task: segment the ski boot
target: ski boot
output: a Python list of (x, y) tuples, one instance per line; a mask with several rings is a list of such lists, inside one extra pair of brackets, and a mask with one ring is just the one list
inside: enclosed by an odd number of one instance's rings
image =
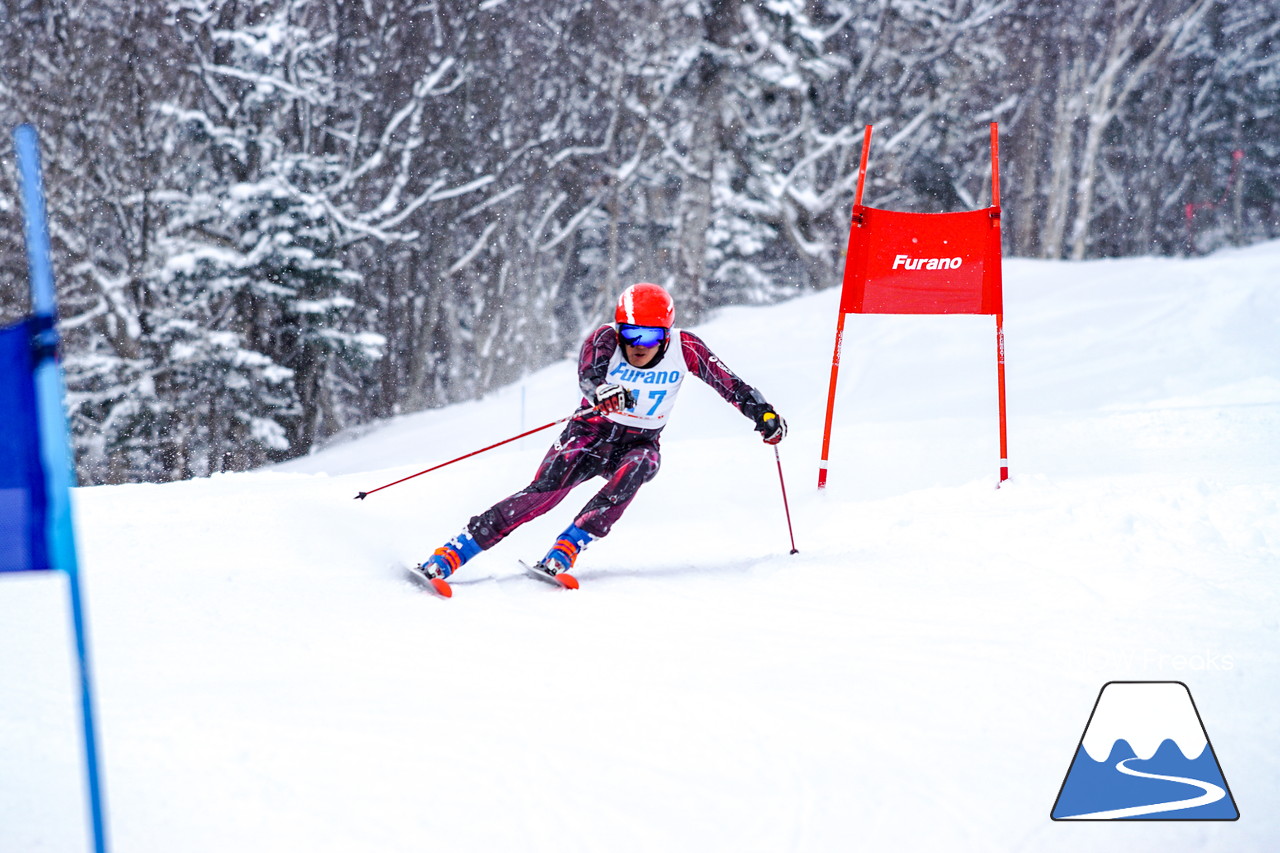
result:
[(429, 559), (410, 570), (417, 576), (423, 579), (444, 597), (451, 597), (452, 591), (446, 579), (471, 558), (482, 550), (468, 532), (464, 531), (435, 550)]
[(531, 567), (532, 570), (548, 576), (566, 588), (578, 588), (578, 583), (575, 577), (570, 573), (578, 555), (595, 537), (575, 525), (570, 525), (557, 539), (555, 543), (543, 559)]

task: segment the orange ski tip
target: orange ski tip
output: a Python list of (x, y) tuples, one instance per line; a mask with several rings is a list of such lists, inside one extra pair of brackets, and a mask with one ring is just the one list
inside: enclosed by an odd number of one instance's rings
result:
[(430, 582), (432, 586), (439, 595), (445, 598), (449, 598), (453, 595), (451, 587), (443, 578), (432, 578)]
[(573, 575), (565, 573), (561, 573), (554, 576), (554, 579), (567, 589), (578, 589), (579, 585), (577, 580)]

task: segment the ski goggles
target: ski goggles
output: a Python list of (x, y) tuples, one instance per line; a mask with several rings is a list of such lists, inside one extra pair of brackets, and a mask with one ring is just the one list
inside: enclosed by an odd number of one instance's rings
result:
[(618, 335), (625, 344), (637, 347), (651, 347), (656, 346), (664, 341), (668, 334), (668, 329), (661, 327), (642, 326), (627, 324), (619, 324), (617, 328)]

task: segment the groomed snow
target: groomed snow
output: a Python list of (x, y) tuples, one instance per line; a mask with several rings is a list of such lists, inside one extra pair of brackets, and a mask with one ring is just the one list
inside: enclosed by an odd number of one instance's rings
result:
[[(1011, 482), (997, 490), (995, 330), (991, 317), (851, 317), (848, 323), (828, 490), (814, 488), (838, 296), (834, 289), (768, 308), (726, 310), (697, 330), (734, 370), (763, 390), (792, 426), (780, 450), (800, 554), (789, 552), (775, 458), (744, 419), (698, 382), (688, 383), (664, 440), (664, 467), (611, 535), (581, 557), (579, 592), (563, 592), (522, 576), (515, 560), (540, 556), (596, 485), (463, 568), (449, 602), (413, 587), (399, 566), (423, 558), (476, 512), (525, 484), (555, 433), (551, 430), (355, 502), (353, 495), (569, 413), (576, 403), (572, 365), (565, 361), (477, 402), (405, 417), (278, 469), (175, 484), (83, 488), (76, 497), (113, 849), (130, 853), (438, 851), (1271, 851), (1280, 835), (1280, 440), (1280, 242), (1190, 260), (1136, 259), (1074, 263), (1011, 260), (1005, 264)], [(87, 850), (78, 719), (62, 576), (0, 577), (0, 852)], [(1048, 817), (1101, 685), (1114, 680), (1183, 680), (1189, 687), (1243, 817), (1235, 823), (1069, 824)]]

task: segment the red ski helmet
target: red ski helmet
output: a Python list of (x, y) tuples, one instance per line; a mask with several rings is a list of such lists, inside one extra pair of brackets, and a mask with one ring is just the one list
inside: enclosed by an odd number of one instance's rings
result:
[(615, 316), (616, 323), (670, 329), (674, 320), (674, 303), (669, 293), (660, 285), (649, 283), (637, 283), (627, 288), (621, 295), (618, 301)]

